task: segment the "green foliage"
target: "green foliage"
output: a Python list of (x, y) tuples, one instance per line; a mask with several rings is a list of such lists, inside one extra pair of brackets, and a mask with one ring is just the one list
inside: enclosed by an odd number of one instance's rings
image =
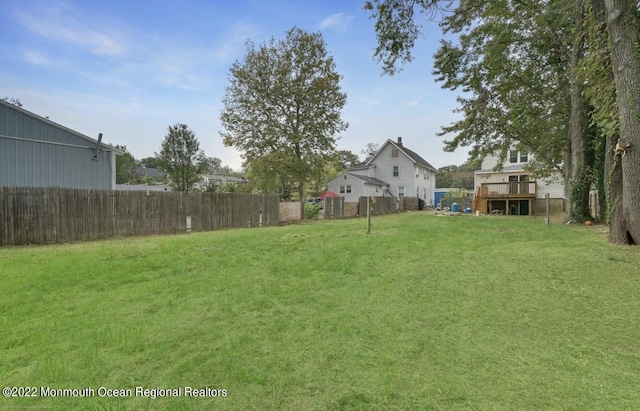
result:
[(319, 207), (318, 206), (314, 204), (306, 203), (304, 207), (304, 213), (305, 219), (317, 219), (320, 213)]
[(141, 181), (136, 172), (136, 168), (138, 167), (138, 163), (134, 157), (127, 151), (126, 146), (116, 145), (115, 147), (125, 152), (120, 156), (116, 156), (116, 184), (136, 184)]
[(370, 19), (375, 20), (375, 30), (378, 44), (375, 50), (374, 56), (383, 66), (383, 73), (393, 75), (402, 70), (397, 63), (404, 64), (412, 61), (412, 55), (411, 51), (416, 41), (422, 33), (422, 27), (414, 19), (416, 8), (424, 16), (432, 20), (441, 15), (445, 15), (454, 2), (449, 0), (417, 0), (413, 1), (401, 0), (374, 0), (365, 2), (364, 9), (371, 13)]
[(569, 193), (572, 199), (572, 207), (569, 211), (569, 216), (572, 221), (580, 223), (584, 222), (587, 219), (593, 219), (590, 215), (588, 203), (590, 187), (592, 183), (597, 177), (593, 168), (586, 165), (583, 169), (579, 170), (578, 178), (573, 181), (571, 185), (572, 191)]
[(233, 146), (241, 152), (245, 166), (251, 173), (251, 180), (267, 192), (280, 192), (281, 196), (290, 195), (291, 187), (296, 184), (300, 197), (304, 197), (304, 185), (311, 174), (322, 166), (328, 157), (334, 152), (337, 135), (346, 129), (348, 124), (341, 120), (340, 113), (346, 102), (346, 94), (339, 89), (341, 76), (337, 73), (333, 59), (326, 50), (324, 41), (320, 33), (308, 33), (296, 27), (287, 32), (285, 39), (278, 41), (274, 39), (257, 47), (248, 41), (246, 55), (241, 63), (236, 61), (231, 68), (220, 117), (224, 130), (220, 133), (226, 146)]
[(460, 106), (456, 111), (463, 114), (462, 119), (442, 128), (441, 136), (454, 136), (445, 143), (445, 151), (452, 151), (463, 146), (471, 146), (470, 160), (479, 160), (490, 154), (498, 154), (500, 160), (505, 160), (509, 150), (515, 145), (518, 150), (533, 153), (536, 159), (536, 174), (548, 174), (561, 168), (567, 133), (567, 120), (569, 109), (566, 98), (568, 91), (565, 50), (567, 46), (566, 30), (568, 17), (553, 10), (543, 0), (532, 3), (505, 2), (461, 3), (452, 14), (446, 17), (441, 25), (445, 34), (458, 34), (458, 42), (442, 41), (434, 62), (434, 73), (444, 88), (464, 92), (458, 100)]
[(199, 144), (194, 132), (189, 129), (185, 124), (178, 123), (169, 127), (168, 132), (162, 144), (160, 153), (156, 154), (158, 167), (161, 170), (166, 173), (170, 181), (170, 185), (173, 190), (186, 192), (192, 190), (195, 184), (201, 180), (201, 175), (206, 171), (206, 158), (203, 151), (199, 149)]
[(460, 188), (470, 190), (474, 190), (474, 168), (465, 163), (460, 166), (452, 165), (439, 168), (436, 174), (436, 182), (437, 188)]
[(222, 160), (216, 157), (207, 157), (205, 160), (205, 173), (210, 174), (216, 174), (222, 171)]
[(139, 161), (139, 165), (146, 168), (153, 168), (157, 169), (158, 167), (157, 157), (147, 157), (140, 160)]
[(335, 153), (333, 162), (337, 171), (340, 173), (345, 171), (360, 163), (360, 159), (357, 155), (348, 150), (340, 150)]

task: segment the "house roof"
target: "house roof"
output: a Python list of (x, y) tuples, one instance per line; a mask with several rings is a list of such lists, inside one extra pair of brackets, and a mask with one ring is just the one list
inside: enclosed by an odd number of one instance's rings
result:
[(362, 180), (367, 184), (380, 185), (384, 185), (388, 186), (390, 184), (389, 183), (374, 177), (370, 177), (353, 173), (346, 173), (352, 176)]
[(369, 165), (366, 163), (359, 163), (349, 168), (347, 171), (358, 170), (366, 170), (370, 168), (375, 167), (375, 165)]
[(229, 182), (238, 183), (242, 183), (246, 182), (246, 179), (244, 178), (232, 176), (217, 174), (206, 174), (202, 176), (209, 180), (216, 180)]
[[(74, 130), (68, 128), (52, 121), (47, 118), (38, 115), (15, 105), (0, 99), (0, 104), (12, 109), (19, 113), (32, 118), (38, 120), (58, 129), (63, 130), (68, 133), (74, 136), (84, 140), (94, 145), (97, 143), (97, 140), (87, 136)], [(107, 151), (112, 151), (119, 155), (123, 155), (124, 151), (105, 143), (100, 143), (100, 148)]]
[(401, 152), (411, 159), (415, 163), (421, 165), (433, 171), (437, 171), (434, 167), (418, 154), (404, 146), (403, 144), (399, 144), (395, 142), (390, 139), (388, 139), (383, 145), (376, 153), (374, 156), (369, 159), (366, 164), (370, 165), (373, 161), (386, 145), (391, 144)]
[(138, 176), (151, 178), (152, 179), (161, 179), (165, 178), (166, 174), (155, 168), (137, 167), (136, 169), (136, 173)]

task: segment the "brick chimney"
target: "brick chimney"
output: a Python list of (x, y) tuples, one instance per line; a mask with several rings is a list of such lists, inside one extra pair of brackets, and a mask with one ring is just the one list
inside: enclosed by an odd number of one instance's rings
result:
[(397, 137), (397, 144), (398, 146), (402, 146), (403, 145), (402, 142), (402, 137)]

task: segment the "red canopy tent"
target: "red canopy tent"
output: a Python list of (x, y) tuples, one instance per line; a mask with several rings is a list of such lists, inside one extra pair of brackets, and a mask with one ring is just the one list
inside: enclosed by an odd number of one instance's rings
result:
[(339, 196), (339, 195), (331, 191), (329, 191), (327, 190), (319, 195), (318, 198), (323, 199), (327, 197), (334, 198), (340, 197)]

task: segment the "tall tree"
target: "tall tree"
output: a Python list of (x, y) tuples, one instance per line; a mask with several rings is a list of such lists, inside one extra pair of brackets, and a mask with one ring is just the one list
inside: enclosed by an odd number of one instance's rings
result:
[(222, 160), (216, 157), (207, 157), (205, 160), (206, 168), (205, 172), (209, 174), (214, 174), (218, 173), (222, 166)]
[(460, 166), (452, 165), (442, 167), (437, 170), (436, 177), (436, 188), (458, 188), (470, 190), (474, 190), (474, 168), (466, 162)]
[(127, 151), (126, 146), (116, 145), (115, 147), (123, 151), (124, 154), (116, 157), (116, 184), (133, 184), (137, 183), (139, 179), (136, 170), (137, 166), (137, 162), (133, 155)]
[(340, 90), (340, 76), (336, 70), (334, 61), (327, 51), (321, 33), (308, 33), (296, 27), (287, 32), (285, 38), (277, 41), (273, 38), (268, 42), (257, 47), (248, 41), (246, 56), (242, 62), (236, 61), (231, 68), (220, 117), (224, 129), (221, 133), (225, 145), (234, 147), (240, 151), (247, 168), (257, 175), (269, 176), (272, 181), (284, 181), (290, 178), (297, 184), (299, 198), (304, 199), (306, 181), (315, 169), (322, 167), (322, 162), (335, 151), (335, 144), (338, 134), (346, 129), (348, 124), (341, 119), (340, 113), (346, 102), (346, 94)]
[(620, 137), (617, 144), (616, 161), (620, 161), (622, 174), (622, 220), (618, 222), (623, 225), (622, 229), (627, 232), (627, 242), (633, 244), (640, 244), (640, 64), (638, 54), (639, 46), (638, 13), (636, 0), (605, 0), (605, 5), (611, 50), (611, 57), (617, 93), (617, 100), (620, 122)]
[(336, 152), (335, 166), (338, 172), (342, 172), (349, 169), (354, 166), (360, 163), (359, 157), (355, 154), (348, 150), (340, 150)]
[[(568, 201), (572, 217), (581, 220), (588, 215), (588, 193), (592, 175), (588, 127), (585, 119), (587, 110), (582, 97), (582, 84), (579, 77), (579, 63), (584, 51), (581, 23), (585, 15), (584, 1), (534, 0), (526, 2), (503, 0), (488, 1), (461, 0), (444, 15), (441, 24), (444, 34), (458, 35), (457, 42), (443, 41), (435, 57), (434, 72), (445, 88), (462, 92), (457, 111), (463, 114), (462, 119), (442, 128), (440, 135), (454, 135), (453, 139), (445, 142), (445, 150), (451, 151), (460, 146), (472, 146), (471, 160), (477, 160), (496, 152), (503, 161), (514, 144), (518, 149), (533, 153), (536, 161), (529, 165), (536, 176), (545, 177), (556, 171), (564, 172)], [(380, 47), (376, 51), (377, 57), (387, 64), (410, 61), (411, 48), (421, 29), (413, 20), (413, 12), (397, 9), (416, 8), (434, 13), (443, 7), (452, 7), (449, 1), (401, 0), (374, 0), (365, 5), (377, 20), (376, 26)], [(385, 66), (385, 72), (394, 72)]]
[(157, 158), (155, 157), (147, 157), (140, 160), (139, 161), (140, 166), (147, 168), (157, 168)]
[(160, 154), (156, 153), (158, 168), (168, 175), (172, 189), (176, 191), (188, 192), (193, 189), (194, 185), (201, 180), (201, 175), (206, 171), (206, 158), (203, 150), (200, 150), (198, 141), (193, 131), (189, 129), (187, 125), (180, 123), (168, 127), (168, 132), (161, 146)]

